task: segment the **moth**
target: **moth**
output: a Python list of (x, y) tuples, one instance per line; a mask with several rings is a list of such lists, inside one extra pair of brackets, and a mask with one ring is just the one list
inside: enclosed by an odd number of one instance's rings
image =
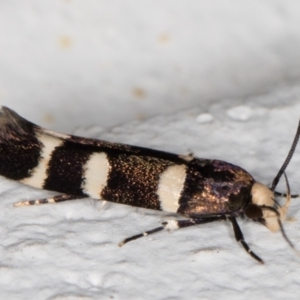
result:
[(135, 239), (166, 229), (175, 229), (222, 220), (231, 221), (236, 239), (253, 258), (263, 264), (262, 259), (251, 251), (236, 220), (237, 217), (244, 217), (264, 225), (273, 232), (280, 230), (288, 243), (293, 247), (283, 231), (282, 222), (285, 218), (291, 201), (290, 190), (286, 175), (287, 193), (280, 196), (286, 197), (285, 204), (280, 206), (275, 197), (280, 195), (275, 189), (294, 153), (300, 134), (300, 122), (290, 150), (286, 159), (273, 181), (271, 188), (259, 183), (243, 168), (224, 161), (197, 158), (192, 155), (179, 155), (151, 149), (58, 133), (42, 128), (26, 120), (9, 108), (2, 106), (0, 110), (0, 175), (37, 188), (56, 191), (61, 194), (51, 198), (19, 202), (14, 205), (19, 206), (54, 203), (87, 197), (106, 200), (118, 203), (177, 214), (185, 218), (181, 220), (169, 220), (162, 223), (159, 227), (128, 238), (119, 244), (120, 246)]

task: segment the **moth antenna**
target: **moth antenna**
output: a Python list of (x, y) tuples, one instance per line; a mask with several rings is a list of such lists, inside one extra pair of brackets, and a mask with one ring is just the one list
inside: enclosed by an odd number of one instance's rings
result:
[(289, 163), (293, 155), (297, 145), (299, 139), (300, 133), (300, 121), (299, 121), (297, 130), (290, 150), (283, 164), (278, 173), (274, 179), (272, 183), (271, 190), (274, 191), (281, 177)]
[(270, 206), (262, 206), (262, 209), (267, 209), (272, 211), (276, 214), (277, 220), (279, 227), (279, 228), (284, 239), (292, 249), (295, 253), (296, 255), (300, 257), (300, 253), (299, 250), (296, 249), (294, 245), (287, 236), (285, 232), (284, 228), (280, 219), (280, 213), (274, 208)]
[(284, 228), (280, 219), (284, 219), (286, 217), (287, 211), (290, 205), (291, 200), (290, 187), (287, 176), (285, 172), (283, 172), (283, 174), (285, 178), (287, 191), (286, 195), (286, 200), (284, 205), (278, 209), (279, 211), (279, 215), (277, 214), (277, 219), (279, 226), (281, 232), (283, 237), (285, 240), (293, 250), (298, 257), (300, 257), (300, 253), (299, 251), (290, 240), (287, 236), (285, 232)]
[(290, 187), (287, 176), (285, 172), (283, 172), (285, 178), (287, 191), (286, 196), (287, 194), (285, 204), (278, 209), (280, 214), (281, 219), (284, 220), (287, 214), (287, 212), (289, 208), (291, 201)]
[(284, 229), (282, 223), (278, 217), (278, 221), (279, 227), (283, 237), (285, 240), (289, 245), (297, 256), (300, 258), (300, 253), (299, 251), (289, 239), (286, 234)]

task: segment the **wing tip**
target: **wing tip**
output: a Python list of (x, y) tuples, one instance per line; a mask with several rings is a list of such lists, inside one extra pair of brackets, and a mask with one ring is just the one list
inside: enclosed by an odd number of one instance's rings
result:
[(18, 140), (22, 140), (31, 136), (35, 135), (34, 130), (37, 126), (23, 118), (11, 109), (5, 106), (0, 106), (0, 140), (2, 143), (5, 142)]

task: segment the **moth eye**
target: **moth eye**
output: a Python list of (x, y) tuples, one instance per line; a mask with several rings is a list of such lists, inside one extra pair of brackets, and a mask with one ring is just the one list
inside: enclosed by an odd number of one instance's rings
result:
[(254, 204), (251, 203), (246, 207), (245, 212), (246, 216), (251, 219), (256, 219), (261, 218), (263, 217), (263, 213), (261, 208), (258, 206)]

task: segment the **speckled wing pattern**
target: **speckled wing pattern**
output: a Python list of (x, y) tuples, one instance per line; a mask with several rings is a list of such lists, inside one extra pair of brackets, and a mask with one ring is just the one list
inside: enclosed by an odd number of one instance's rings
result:
[(251, 190), (252, 186), (255, 181), (251, 175), (240, 167), (218, 160), (196, 159), (190, 162), (184, 187), (180, 201), (180, 207), (178, 212), (189, 216), (201, 216), (206, 215), (231, 213), (240, 209), (251, 200)]
[(55, 191), (74, 196), (87, 196), (129, 205), (171, 212), (178, 212), (186, 216), (222, 213), (234, 210), (240, 209), (247, 199), (254, 180), (247, 172), (239, 167), (217, 160), (209, 160), (180, 156), (170, 153), (145, 148), (62, 134), (46, 130), (24, 119), (8, 108), (3, 107), (0, 114), (0, 174), (8, 178), (16, 180), (35, 187)]

